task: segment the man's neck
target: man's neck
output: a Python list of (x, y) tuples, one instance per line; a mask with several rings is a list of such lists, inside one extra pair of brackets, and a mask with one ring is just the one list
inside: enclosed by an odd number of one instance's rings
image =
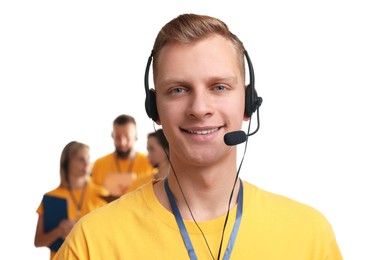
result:
[[(230, 196), (236, 177), (236, 163), (222, 164), (218, 163), (211, 167), (177, 167), (169, 173), (168, 180), (169, 186), (173, 193), (179, 209), (184, 219), (193, 220), (190, 211), (193, 213), (194, 217), (197, 221), (203, 221), (213, 219), (224, 215), (227, 211)], [(167, 209), (171, 209), (168, 201), (163, 183), (159, 183), (153, 187), (159, 200)], [(236, 204), (239, 187), (239, 179), (235, 186), (232, 201), (230, 207), (231, 208)], [(188, 207), (186, 201), (188, 202), (189, 208)]]

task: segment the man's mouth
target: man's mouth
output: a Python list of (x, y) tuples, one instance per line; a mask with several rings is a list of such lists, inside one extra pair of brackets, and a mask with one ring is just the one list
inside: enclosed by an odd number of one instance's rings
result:
[(183, 130), (191, 134), (205, 135), (208, 134), (215, 132), (219, 130), (219, 127), (211, 129), (199, 130)]

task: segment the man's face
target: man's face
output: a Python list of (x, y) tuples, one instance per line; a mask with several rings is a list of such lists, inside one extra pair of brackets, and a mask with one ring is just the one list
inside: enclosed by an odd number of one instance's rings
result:
[(191, 44), (183, 44), (175, 43), (167, 45), (162, 49), (157, 62), (156, 89), (157, 107), (159, 115), (158, 123), (162, 125), (170, 145), (171, 158), (177, 157), (192, 164), (201, 165), (210, 164), (230, 153), (231, 148), (224, 144), (223, 138), (226, 133), (231, 131), (240, 130), (244, 117), (244, 81), (243, 74), (239, 65), (236, 51), (229, 41), (220, 36), (213, 36)]
[(134, 144), (137, 139), (136, 126), (132, 123), (128, 123), (124, 125), (114, 125), (112, 135), (112, 137), (114, 141), (114, 145), (118, 154), (123, 158), (127, 158), (133, 150)]

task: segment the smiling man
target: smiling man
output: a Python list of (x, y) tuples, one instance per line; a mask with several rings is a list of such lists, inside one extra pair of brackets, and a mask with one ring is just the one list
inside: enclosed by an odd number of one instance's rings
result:
[[(238, 178), (236, 144), (244, 140), (224, 142), (225, 136), (241, 129), (243, 122), (249, 119), (260, 104), (253, 85), (245, 86), (245, 57), (252, 74), (251, 63), (242, 43), (223, 22), (213, 17), (191, 14), (183, 14), (168, 22), (158, 33), (145, 73), (146, 111), (149, 117), (162, 127), (169, 143), (169, 156), (172, 170), (165, 180), (154, 181), (128, 194), (85, 217), (76, 225), (54, 259), (224, 259), (279, 259), (283, 260), (342, 259), (332, 228), (324, 216), (313, 208), (285, 197), (264, 191), (249, 183)], [(153, 66), (155, 89), (149, 89), (147, 79), (151, 61)]]

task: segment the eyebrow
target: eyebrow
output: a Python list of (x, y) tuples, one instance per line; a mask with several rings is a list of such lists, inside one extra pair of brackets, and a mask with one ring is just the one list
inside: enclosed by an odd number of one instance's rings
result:
[[(238, 83), (238, 77), (229, 75), (225, 76), (218, 76), (210, 77), (205, 79), (205, 82), (212, 83), (225, 83), (234, 84)], [(165, 87), (163, 86), (180, 85), (188, 85), (192, 85), (188, 83), (190, 81), (185, 79), (181, 79), (177, 77), (170, 77), (172, 78), (167, 77), (161, 81), (155, 86), (160, 86)]]

